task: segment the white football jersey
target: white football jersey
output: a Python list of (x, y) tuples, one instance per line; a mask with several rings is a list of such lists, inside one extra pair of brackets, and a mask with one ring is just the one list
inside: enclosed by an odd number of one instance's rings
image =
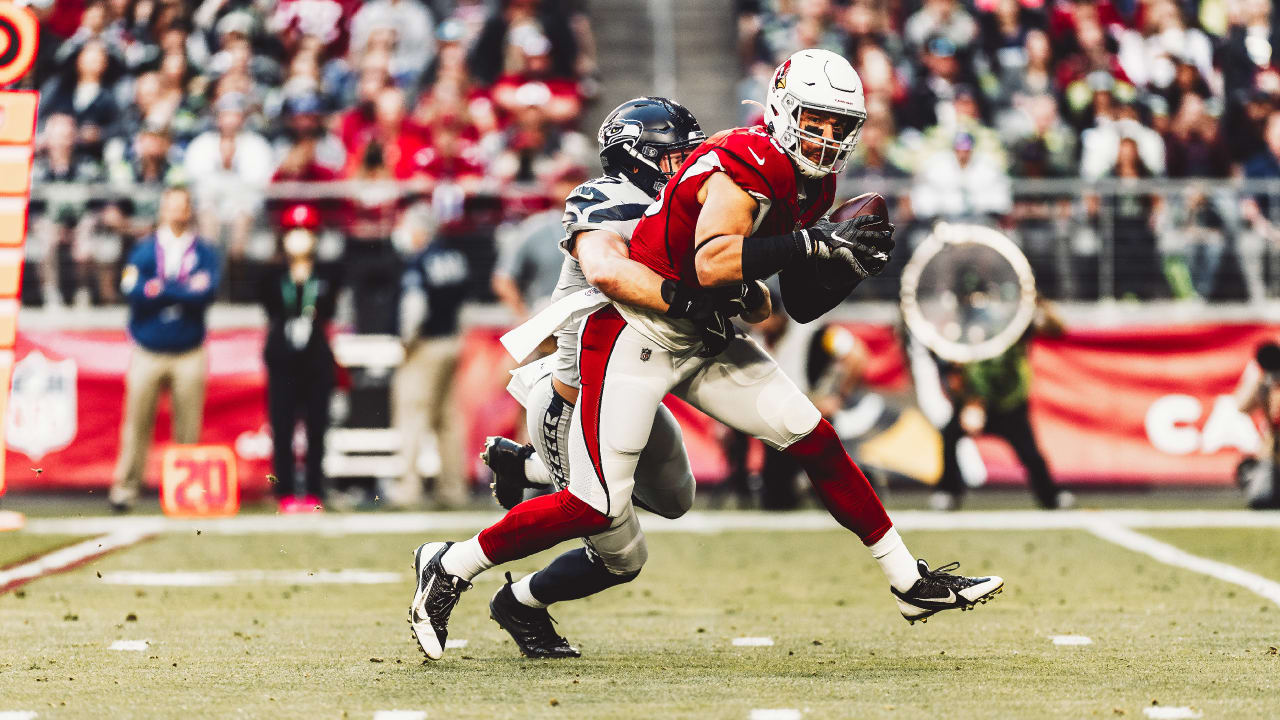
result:
[[(628, 242), (634, 229), (653, 199), (633, 184), (623, 179), (606, 175), (589, 181), (575, 188), (567, 199), (563, 222), (565, 233), (560, 244), (566, 255), (552, 300), (553, 301), (590, 287), (578, 261), (570, 253), (576, 233), (601, 229), (616, 233)], [(580, 383), (577, 364), (578, 342), (578, 328), (576, 324), (557, 332), (557, 351), (551, 367), (555, 378), (572, 387), (579, 387)]]

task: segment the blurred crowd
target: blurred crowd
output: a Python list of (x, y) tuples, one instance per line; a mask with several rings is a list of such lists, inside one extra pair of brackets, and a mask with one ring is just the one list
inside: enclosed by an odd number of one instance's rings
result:
[[(43, 26), (36, 69), (21, 84), (41, 90), (24, 303), (50, 305), (118, 302), (120, 269), (132, 246), (154, 230), (160, 187), (182, 183), (193, 191), (199, 231), (227, 258), (221, 298), (251, 302), (264, 264), (279, 255), (279, 213), (303, 199), (317, 211), (327, 232), (321, 254), (342, 260), (357, 282), (436, 237), (456, 238), (473, 256), (476, 288), (485, 295), (496, 256), (492, 228), (557, 203), (546, 191), (557, 177), (582, 175), (592, 160), (593, 144), (576, 130), (579, 114), (595, 95), (595, 58), (591, 28), (580, 1), (556, 0), (60, 0), (31, 3)], [(331, 183), (329, 192), (293, 183)]]
[[(1259, 194), (1231, 190), (1221, 179), (1280, 180), (1280, 39), (1271, 0), (738, 0), (739, 51), (745, 71), (740, 90), (742, 99), (759, 100), (777, 64), (798, 48), (821, 47), (845, 54), (863, 77), (869, 117), (843, 193), (852, 195), (890, 185), (899, 188), (893, 216), (900, 228), (941, 219), (996, 222), (1015, 234), (1027, 253), (1048, 296), (1087, 299), (1100, 295), (1257, 300), (1277, 279), (1268, 261), (1280, 239), (1280, 188)], [(1161, 194), (1137, 179), (1208, 179), (1203, 185)], [(1099, 287), (1099, 254), (1112, 271), (1111, 287)], [(1067, 192), (1027, 180), (1081, 181)], [(745, 123), (759, 119), (759, 109), (746, 104)]]

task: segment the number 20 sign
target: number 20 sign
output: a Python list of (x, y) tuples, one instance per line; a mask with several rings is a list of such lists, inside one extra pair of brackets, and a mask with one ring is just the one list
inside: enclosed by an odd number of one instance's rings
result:
[(164, 513), (171, 516), (200, 517), (234, 516), (240, 507), (235, 457), (230, 448), (220, 445), (172, 445), (165, 450), (163, 457), (161, 503)]

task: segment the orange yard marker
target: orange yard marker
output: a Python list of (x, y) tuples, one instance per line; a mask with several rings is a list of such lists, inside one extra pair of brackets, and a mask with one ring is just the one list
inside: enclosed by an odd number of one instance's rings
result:
[(172, 445), (165, 450), (162, 463), (161, 504), (164, 514), (181, 517), (223, 517), (237, 514), (240, 502), (235, 457), (231, 449), (223, 445)]

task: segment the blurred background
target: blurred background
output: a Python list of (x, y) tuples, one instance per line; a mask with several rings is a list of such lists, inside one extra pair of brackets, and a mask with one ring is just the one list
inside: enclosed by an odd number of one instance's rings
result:
[[(1027, 339), (1025, 354), (1006, 371), (1018, 381), (984, 400), (1025, 406), (1049, 469), (1059, 486), (1082, 490), (1209, 488), (1236, 504), (1240, 460), (1273, 457), (1272, 369), (1254, 359), (1274, 338), (1280, 273), (1280, 36), (1268, 0), (846, 0), (203, 0), (31, 1), (42, 25), (38, 64), (20, 86), (41, 90), (13, 393), (7, 420), (8, 505), (56, 492), (106, 504), (105, 489), (129, 474), (121, 445), (149, 427), (147, 417), (126, 420), (126, 375), (135, 370), (127, 260), (166, 221), (163, 188), (187, 187), (191, 226), (219, 258), (203, 335), (202, 396), (159, 393), (156, 441), (183, 439), (180, 418), (199, 400), (198, 440), (233, 450), (246, 502), (278, 500), (280, 509), (466, 506), (486, 502), (488, 471), (475, 457), (487, 435), (517, 436), (521, 410), (503, 390), (512, 365), (496, 339), (547, 301), (559, 271), (560, 216), (567, 191), (600, 170), (593, 135), (605, 113), (637, 95), (669, 95), (692, 109), (708, 132), (759, 121), (766, 84), (778, 62), (802, 47), (822, 47), (848, 56), (865, 84), (869, 117), (856, 155), (838, 185), (841, 198), (875, 190), (888, 198), (900, 248), (890, 269), (812, 327), (776, 321), (758, 331), (793, 377), (800, 378), (877, 481), (906, 490), (944, 488), (952, 419), (973, 397), (972, 375), (912, 346), (900, 327), (897, 278), (911, 251), (940, 219), (998, 227), (1024, 251), (1055, 329)], [(712, 502), (783, 509), (799, 504), (793, 470), (673, 400), (698, 476)], [(976, 444), (960, 458), (966, 486), (1023, 487), (1025, 456), (968, 423)], [(142, 484), (158, 483), (159, 453), (143, 449)], [(174, 389), (176, 376), (155, 376), (154, 387)]]

